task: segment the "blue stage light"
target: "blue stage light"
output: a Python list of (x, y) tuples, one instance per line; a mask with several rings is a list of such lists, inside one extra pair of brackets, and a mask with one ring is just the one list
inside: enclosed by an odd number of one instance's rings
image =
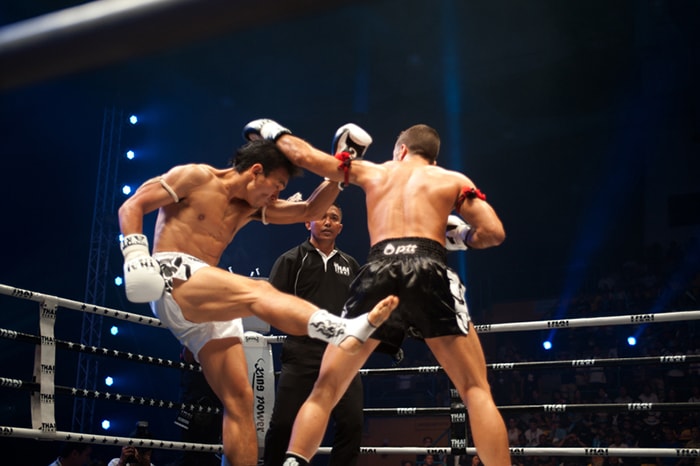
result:
[(111, 426), (111, 422), (110, 421), (105, 419), (106, 420), (102, 420), (101, 425), (102, 429), (105, 430), (109, 430)]
[(133, 160), (135, 156), (135, 152), (132, 150), (128, 150), (126, 153), (126, 155), (127, 159), (132, 160)]
[(119, 332), (119, 330), (117, 326), (112, 326), (110, 329), (110, 334), (114, 336), (116, 336)]
[(629, 346), (635, 346), (637, 342), (636, 338), (634, 336), (630, 336), (627, 338), (627, 342)]
[(114, 380), (111, 376), (107, 376), (104, 381), (106, 386), (112, 386), (114, 382)]
[(122, 192), (124, 195), (128, 195), (130, 194), (132, 190), (130, 186), (128, 185), (124, 185), (122, 188)]
[(114, 282), (116, 286), (121, 286), (123, 283), (123, 278), (121, 276), (117, 276), (116, 278), (115, 276)]
[(138, 122), (138, 118), (136, 115), (132, 114), (129, 118), (129, 122), (133, 125), (136, 125)]
[(544, 341), (542, 345), (545, 350), (550, 350), (552, 348), (552, 344), (551, 342), (547, 340), (548, 341)]

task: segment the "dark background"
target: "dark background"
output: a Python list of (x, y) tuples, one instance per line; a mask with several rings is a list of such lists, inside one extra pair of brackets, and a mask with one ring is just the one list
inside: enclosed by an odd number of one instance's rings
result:
[[(136, 185), (180, 163), (199, 162), (223, 167), (241, 141), (241, 127), (253, 118), (271, 117), (326, 151), (337, 127), (349, 121), (362, 126), (375, 138), (366, 158), (376, 161), (389, 159), (396, 135), (407, 126), (422, 122), (437, 128), (443, 139), (440, 165), (465, 172), (484, 191), (504, 222), (508, 238), (498, 249), (451, 254), (450, 261), (467, 281), (472, 312), (477, 323), (505, 321), (490, 311), (502, 303), (571, 297), (627, 261), (642, 257), (651, 244), (681, 244), (691, 266), (677, 272), (688, 282), (697, 270), (698, 245), (694, 241), (700, 227), (700, 98), (699, 3), (694, 1), (455, 1), (384, 0), (343, 3), (331, 8), (324, 2), (306, 2), (306, 9), (245, 21), (216, 35), (104, 63), (69, 67), (88, 51), (85, 43), (55, 53), (67, 64), (60, 72), (7, 86), (0, 92), (0, 194), (4, 218), (0, 236), (0, 283), (76, 300), (84, 298), (105, 111), (139, 115), (138, 127), (123, 126), (121, 146), (138, 151), (136, 160), (120, 162), (117, 182)], [(246, 275), (257, 268), (264, 277), (277, 256), (307, 236), (303, 225), (283, 227), (254, 224), (241, 231), (220, 265)], [(352, 186), (338, 198), (346, 216), (339, 245), (363, 262), (368, 249), (363, 194)], [(169, 333), (140, 328), (124, 329), (118, 337), (103, 337), (102, 345), (176, 359), (179, 347)], [(145, 392), (156, 398), (176, 399), (178, 376), (114, 363), (124, 385), (114, 390)], [(36, 333), (38, 305), (0, 296), (0, 327)], [(0, 4), (0, 24), (8, 24), (86, 2), (25, 0)], [(32, 345), (0, 341), (4, 377), (31, 379)], [(114, 435), (127, 435), (141, 416), (151, 418), (155, 433), (172, 438), (172, 418), (120, 407), (122, 420), (115, 425)], [(30, 426), (27, 397), (4, 389), (0, 425)], [(109, 290), (104, 305), (148, 315), (148, 307), (129, 304), (110, 280), (122, 272), (116, 237), (107, 273)], [(61, 309), (56, 330), (57, 338), (79, 341), (82, 314)], [(284, 194), (310, 193), (320, 179), (310, 172), (292, 182)], [(57, 375), (59, 385), (74, 386), (75, 356), (71, 354)], [(179, 35), (179, 28), (165, 30), (156, 20), (151, 27), (154, 42)], [(60, 430), (70, 430), (70, 410), (56, 409)], [(52, 461), (52, 444), (38, 444), (47, 447), (37, 465)], [(16, 70), (4, 68), (0, 76), (13, 77)], [(41, 70), (41, 58), (31, 65)], [(119, 36), (109, 41), (116, 49)]]

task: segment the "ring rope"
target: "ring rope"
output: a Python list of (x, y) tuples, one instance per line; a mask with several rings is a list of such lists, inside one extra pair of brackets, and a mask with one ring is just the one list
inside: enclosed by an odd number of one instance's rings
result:
[(473, 325), (478, 333), (489, 333), (530, 330), (550, 330), (555, 329), (589, 327), (603, 325), (617, 325), (644, 324), (662, 322), (669, 322), (691, 320), (700, 320), (700, 310), (690, 310), (688, 311), (678, 311), (662, 313), (633, 314), (629, 315), (583, 318), (520, 322), (493, 324)]
[[(631, 448), (561, 447), (538, 448), (534, 447), (509, 447), (511, 456), (567, 456), (571, 457), (592, 456), (637, 457), (700, 457), (700, 449), (686, 448)], [(361, 447), (360, 454), (452, 454), (452, 450), (448, 448), (404, 447)], [(468, 447), (465, 454), (472, 455), (477, 455), (476, 447)], [(320, 447), (317, 452), (327, 454), (331, 452), (331, 447)]]
[[(656, 411), (700, 410), (700, 403), (694, 402), (670, 402), (648, 403), (635, 402), (633, 403), (599, 403), (520, 405), (498, 406), (499, 411), (537, 411), (550, 412), (605, 411), (649, 412)], [(220, 413), (219, 408), (215, 408), (193, 404), (189, 404), (136, 396), (67, 387), (57, 385), (55, 388), (56, 394), (67, 395), (117, 401), (136, 405), (166, 408), (188, 409), (190, 411), (213, 413)], [(405, 416), (428, 415), (440, 415), (452, 412), (451, 407), (399, 407), (395, 408), (364, 408), (363, 413), (373, 415), (394, 415)], [(0, 387), (36, 391), (40, 385), (36, 382), (32, 382), (0, 377)]]
[[(201, 372), (201, 366), (198, 364), (187, 363), (133, 353), (110, 349), (102, 347), (89, 346), (73, 342), (53, 339), (54, 344), (60, 348), (94, 355), (110, 357), (136, 362), (171, 368), (175, 368), (197, 372)], [(12, 330), (0, 328), (0, 338), (10, 339), (14, 340), (39, 344), (46, 341), (47, 337), (43, 338), (39, 336)]]
[(142, 315), (94, 305), (54, 296), (0, 284), (0, 294), (33, 301), (40, 303), (49, 300), (53, 300), (59, 306), (78, 311), (92, 313), (141, 324), (162, 328), (166, 328), (159, 319)]
[[(75, 432), (55, 431), (51, 432), (25, 428), (6, 426), (0, 426), (0, 436), (13, 437), (97, 444), (145, 447), (159, 449), (222, 453), (223, 449), (222, 445), (179, 442), (121, 437), (89, 435)], [(567, 448), (553, 447), (546, 448), (526, 447), (510, 447), (510, 455), (517, 456), (604, 456), (629, 457), (641, 456), (650, 457), (695, 457), (700, 456), (700, 450), (688, 448), (599, 448), (591, 447)], [(401, 447), (360, 447), (360, 454), (451, 454), (451, 448)], [(317, 452), (327, 454), (331, 452), (331, 447), (321, 447)], [(467, 447), (466, 453), (473, 456), (477, 453), (475, 447)]]
[[(545, 330), (592, 327), (603, 325), (622, 325), (673, 322), (691, 320), (700, 320), (700, 310), (689, 310), (687, 311), (675, 311), (663, 313), (632, 314), (616, 316), (547, 320), (491, 324), (484, 324), (474, 325), (475, 330), (479, 333), (495, 333), (516, 331)], [(270, 343), (282, 343), (285, 339), (286, 335), (269, 335), (263, 337)]]
[(178, 442), (173, 441), (135, 438), (93, 435), (74, 432), (62, 431), (50, 431), (9, 426), (0, 426), (0, 436), (9, 437), (29, 438), (39, 440), (46, 440), (109, 445), (132, 446), (147, 448), (189, 451), (222, 453), (223, 449), (222, 445), (216, 444), (209, 444)]
[[(689, 310), (687, 311), (675, 311), (663, 313), (631, 314), (627, 315), (583, 318), (531, 321), (494, 324), (484, 324), (474, 325), (475, 330), (479, 333), (494, 333), (516, 331), (545, 330), (592, 327), (603, 325), (619, 325), (642, 324), (672, 322), (691, 320), (700, 320), (700, 310)], [(279, 343), (284, 341), (286, 335), (271, 335), (263, 337), (272, 343)]]
[[(539, 410), (548, 413), (556, 412), (556, 413), (594, 410), (599, 411), (616, 411), (620, 410), (630, 412), (667, 411), (690, 410), (700, 410), (700, 402), (666, 402), (650, 403), (635, 402), (631, 403), (597, 403), (563, 404), (521, 405), (498, 406), (498, 411), (528, 411)], [(365, 414), (410, 416), (419, 415), (438, 415), (452, 412), (450, 407), (400, 407), (396, 408), (364, 408)]]
[[(636, 314), (615, 316), (536, 321), (474, 325), (476, 331), (482, 333), (491, 333), (528, 330), (548, 330), (562, 328), (587, 327), (602, 325), (616, 325), (637, 324), (691, 320), (700, 320), (700, 310), (659, 313)], [(89, 304), (0, 284), (0, 294), (40, 302), (49, 299), (54, 299), (59, 306), (81, 311), (105, 315), (119, 319), (133, 321), (142, 324), (165, 328), (161, 322), (156, 318)], [(273, 342), (280, 342), (284, 340), (284, 336), (265, 336), (266, 340)]]
[[(96, 444), (146, 447), (160, 449), (222, 453), (223, 449), (221, 445), (190, 443), (121, 437), (89, 435), (80, 433), (59, 431), (48, 432), (39, 430), (6, 426), (0, 426), (0, 435), (8, 437), (14, 437)], [(638, 456), (659, 457), (695, 457), (700, 456), (700, 450), (685, 448), (563, 448), (510, 447), (510, 453), (514, 456), (605, 456), (630, 457)], [(451, 454), (451, 448), (400, 447), (361, 447), (360, 454)], [(320, 447), (319, 453), (330, 453), (331, 447)], [(466, 453), (472, 455), (476, 454), (476, 449), (468, 446)]]
[[(186, 410), (191, 412), (206, 413), (213, 413), (218, 414), (222, 411), (218, 408), (157, 399), (117, 393), (103, 392), (85, 389), (55, 385), (54, 388), (55, 393), (61, 395), (67, 395), (95, 399), (110, 400), (135, 405)], [(25, 381), (19, 379), (15, 379), (0, 377), (0, 388), (10, 388), (28, 390), (34, 392), (39, 391), (40, 385), (38, 382)]]
[[(686, 364), (700, 362), (700, 355), (691, 355), (679, 354), (673, 355), (621, 358), (605, 358), (550, 361), (537, 361), (494, 363), (487, 364), (487, 369), (498, 371), (516, 370), (522, 368), (584, 368), (642, 364)], [(409, 368), (388, 368), (360, 369), (361, 375), (400, 375), (438, 373), (445, 372), (441, 366), (418, 366)]]

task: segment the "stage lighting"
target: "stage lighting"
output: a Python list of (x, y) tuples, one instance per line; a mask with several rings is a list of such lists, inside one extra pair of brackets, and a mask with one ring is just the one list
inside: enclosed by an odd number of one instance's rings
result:
[(132, 114), (129, 118), (129, 122), (133, 125), (136, 125), (138, 122), (138, 118), (136, 115)]
[(111, 426), (111, 425), (110, 421), (105, 419), (106, 420), (102, 420), (101, 425), (101, 426), (103, 430), (109, 430)]
[(135, 152), (132, 150), (128, 150), (126, 153), (126, 155), (127, 159), (132, 160), (133, 160), (135, 156)]
[(125, 195), (129, 195), (130, 194), (132, 190), (130, 186), (128, 185), (123, 185), (122, 189), (122, 193)]
[(116, 278), (115, 276), (114, 282), (116, 286), (121, 286), (123, 283), (123, 278), (121, 276), (117, 276)]
[(547, 340), (548, 341), (544, 341), (542, 345), (545, 350), (550, 350), (552, 348), (552, 344), (551, 342)]
[(110, 329), (110, 334), (114, 336), (116, 336), (119, 332), (119, 330), (117, 326), (112, 326)]
[(635, 337), (634, 336), (630, 336), (627, 338), (627, 342), (629, 346), (635, 346), (637, 342)]
[(114, 379), (110, 376), (106, 376), (104, 380), (106, 386), (112, 386), (114, 382)]

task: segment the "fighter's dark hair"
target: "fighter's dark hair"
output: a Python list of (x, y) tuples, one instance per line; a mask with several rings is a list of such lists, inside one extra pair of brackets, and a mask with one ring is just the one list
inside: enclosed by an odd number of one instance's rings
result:
[(268, 176), (270, 172), (280, 168), (284, 169), (291, 177), (299, 176), (303, 172), (300, 168), (292, 164), (289, 160), (280, 150), (273, 141), (263, 140), (255, 140), (247, 143), (237, 149), (235, 154), (230, 161), (230, 165), (239, 173), (244, 171), (256, 163), (260, 163), (263, 168), (263, 175)]
[(396, 145), (405, 144), (410, 152), (421, 156), (431, 162), (435, 162), (438, 156), (440, 147), (440, 137), (437, 131), (428, 125), (423, 124), (419, 124), (410, 127), (400, 133), (397, 139)]

